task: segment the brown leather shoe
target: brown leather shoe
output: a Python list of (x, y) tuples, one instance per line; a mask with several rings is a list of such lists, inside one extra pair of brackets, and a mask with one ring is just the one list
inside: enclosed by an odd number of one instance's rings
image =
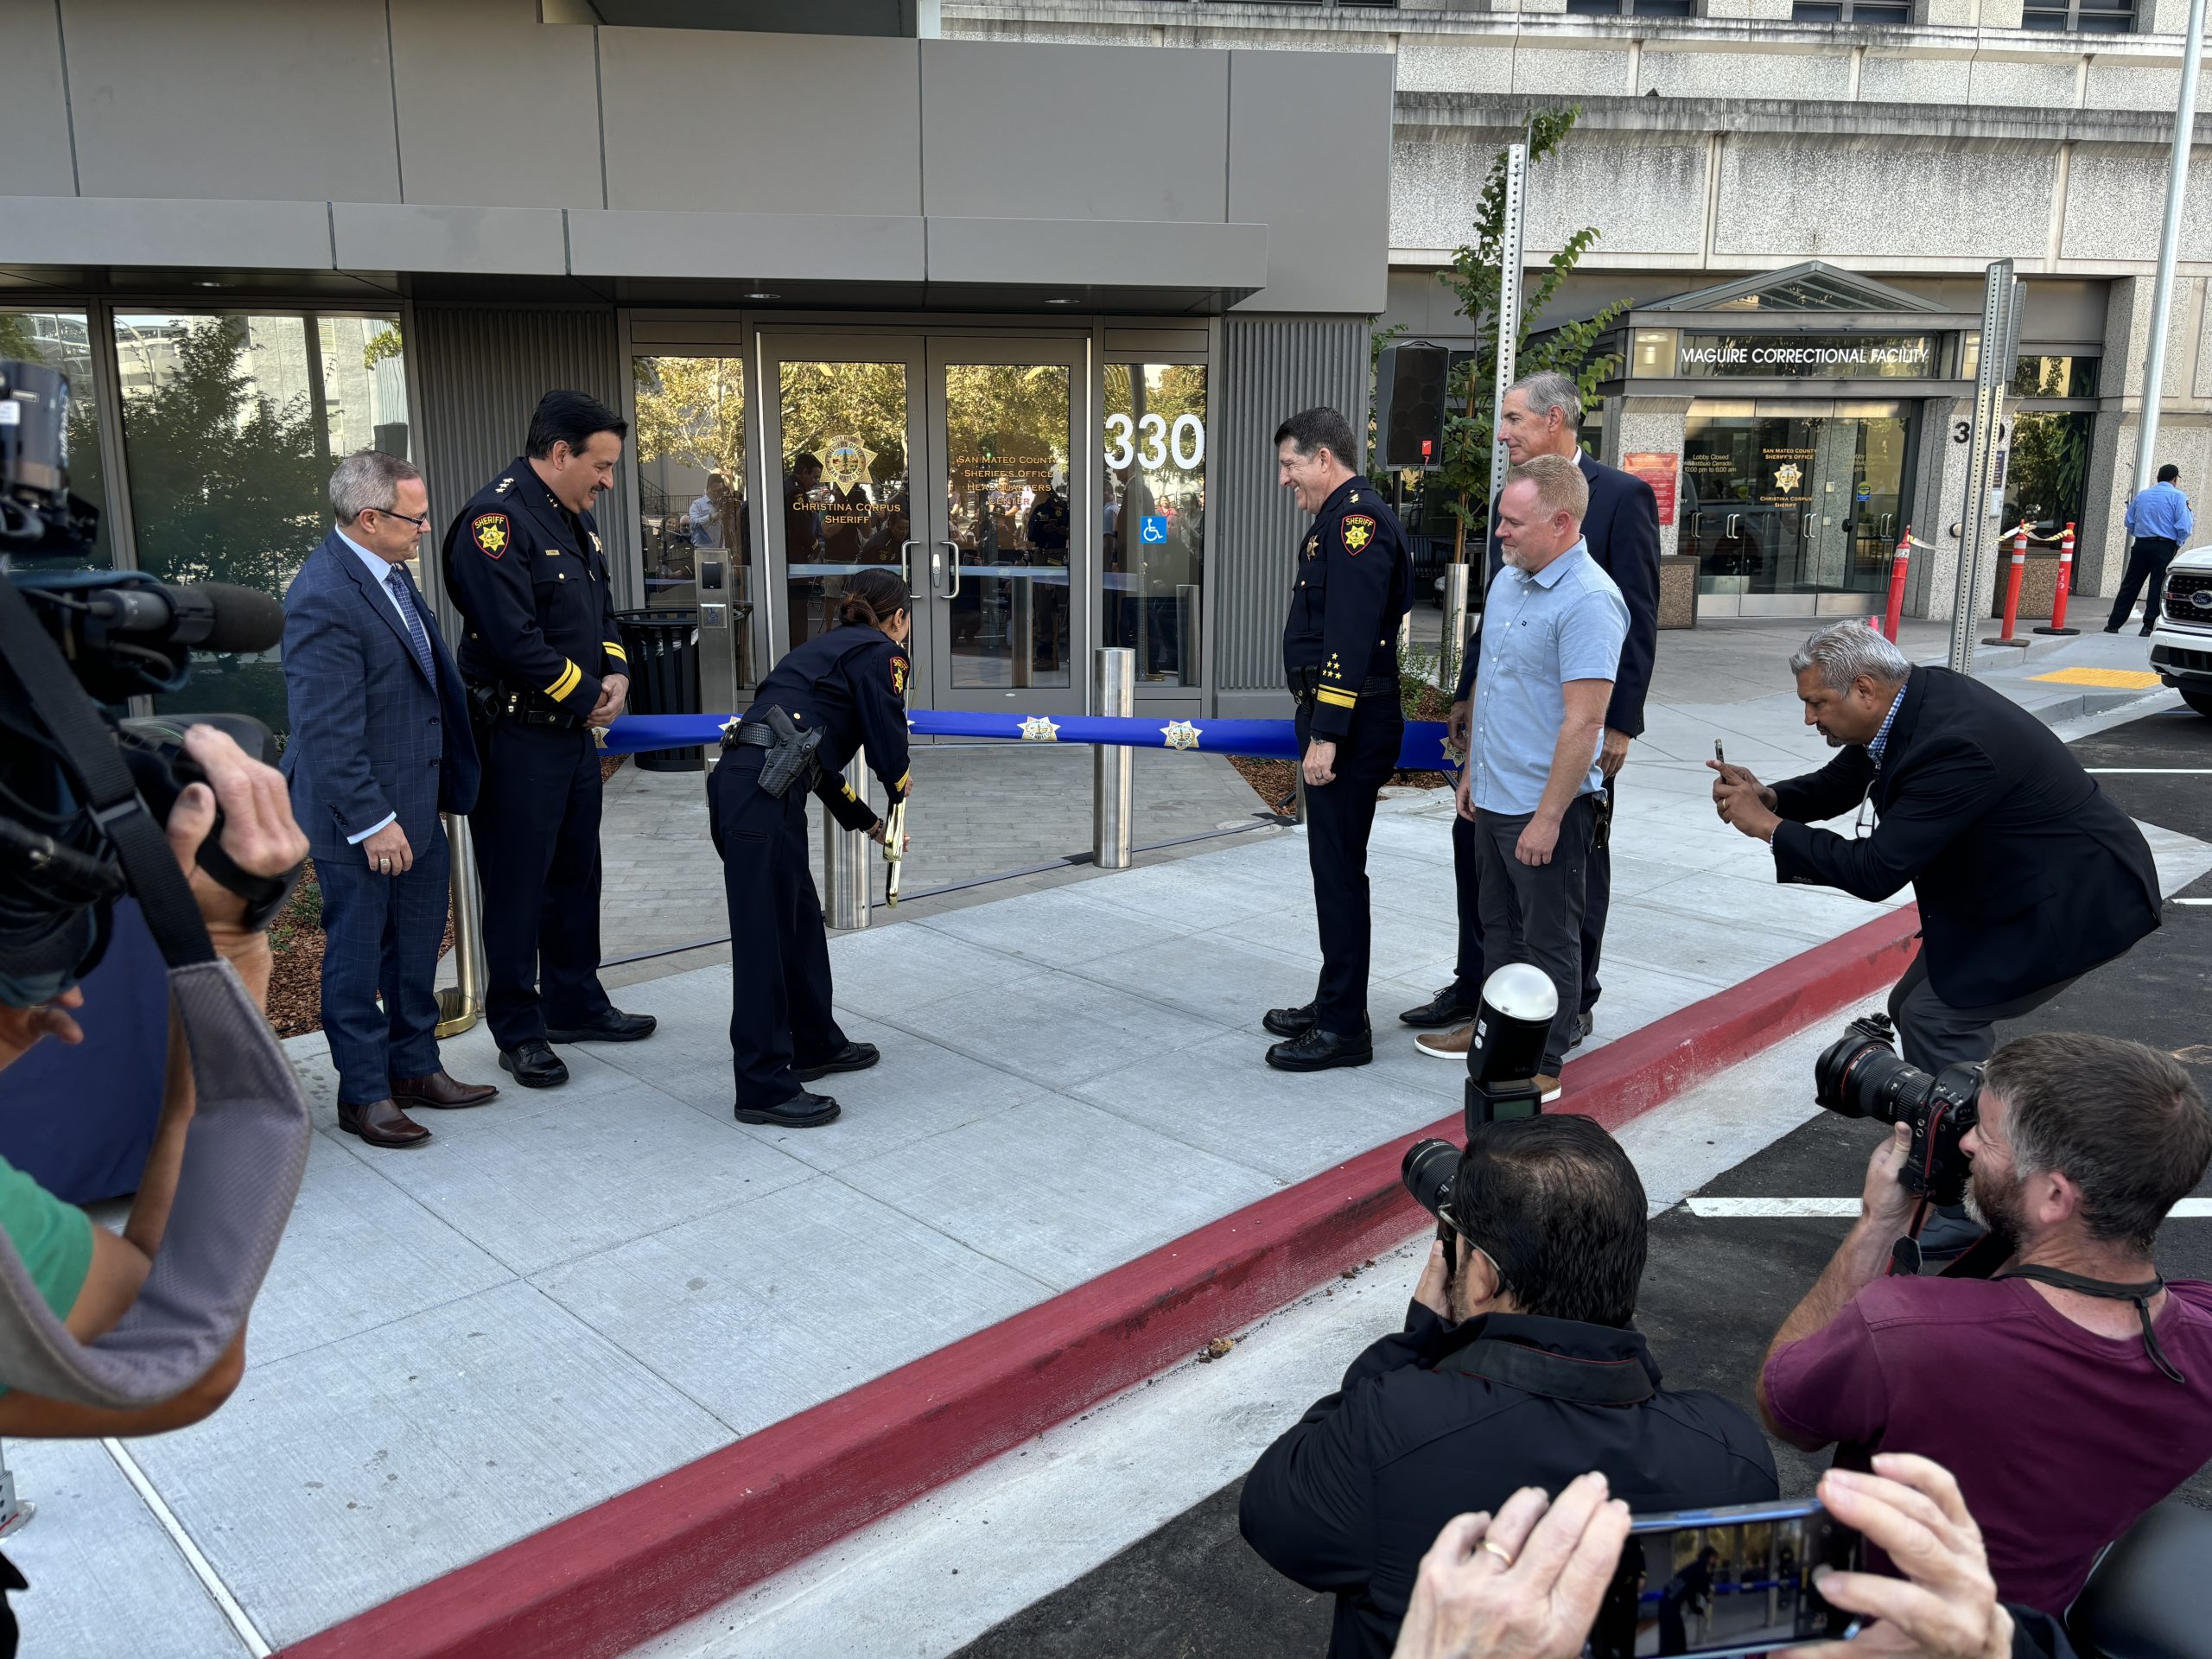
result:
[(484, 1104), (499, 1094), (497, 1085), (475, 1085), (461, 1084), (441, 1070), (422, 1077), (391, 1079), (391, 1098), (409, 1105), (442, 1109), (460, 1109)]
[(394, 1101), (389, 1098), (354, 1107), (340, 1103), (338, 1109), (339, 1127), (345, 1132), (358, 1135), (367, 1146), (392, 1148), (410, 1147), (426, 1143), (431, 1137), (430, 1130), (410, 1120)]

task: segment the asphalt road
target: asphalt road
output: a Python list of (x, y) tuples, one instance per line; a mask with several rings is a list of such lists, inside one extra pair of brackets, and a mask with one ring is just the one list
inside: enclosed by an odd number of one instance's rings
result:
[[(1278, 1576), (1244, 1546), (1236, 1528), (1239, 1482), (1223, 1489), (1057, 1593), (1040, 1600), (960, 1650), (963, 1659), (1270, 1659), (1325, 1649), (1332, 1602)], [(1849, 1225), (1844, 1219), (1704, 1219), (1679, 1206), (1655, 1219), (1637, 1319), (1671, 1387), (1713, 1389), (1752, 1411), (1752, 1370), (1774, 1331), (1819, 1273)], [(2212, 907), (2167, 904), (2161, 928), (2120, 961), (2096, 971), (2028, 1018), (2000, 1029), (2000, 1036), (2035, 1030), (2085, 1030), (2132, 1037), (2176, 1053), (2211, 1095)], [(2101, 773), (2098, 780), (2133, 817), (2202, 838), (2212, 838), (2212, 721), (2183, 709), (2145, 718), (2075, 744), (2085, 767), (2203, 768), (2194, 774)], [(1855, 1197), (1882, 1125), (1821, 1116), (1724, 1173), (1702, 1190), (1716, 1196)], [(2158, 1264), (2168, 1278), (2212, 1279), (2212, 1220), (2171, 1221), (2161, 1236)], [(1827, 1459), (1775, 1445), (1785, 1495), (1809, 1491)], [(2189, 1501), (2212, 1509), (2212, 1465), (2183, 1486)], [(2212, 898), (2212, 875), (2176, 896)]]

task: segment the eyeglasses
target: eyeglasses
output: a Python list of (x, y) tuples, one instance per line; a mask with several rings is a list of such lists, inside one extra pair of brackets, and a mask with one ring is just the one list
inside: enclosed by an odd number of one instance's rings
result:
[(427, 516), (418, 517), (388, 509), (368, 509), (381, 513), (383, 516), (409, 523), (416, 527), (418, 532), (428, 532), (432, 520)]

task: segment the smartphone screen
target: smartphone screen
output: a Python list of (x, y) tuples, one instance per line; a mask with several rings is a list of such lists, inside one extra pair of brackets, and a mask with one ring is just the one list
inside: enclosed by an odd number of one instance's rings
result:
[(1813, 1587), (1812, 1574), (1821, 1566), (1856, 1571), (1863, 1558), (1861, 1536), (1832, 1517), (1815, 1499), (1637, 1516), (1586, 1648), (1586, 1659), (1642, 1659), (1643, 1656), (1700, 1656), (1706, 1659), (1757, 1655), (1801, 1642), (1846, 1637), (1854, 1632), (1855, 1616), (1830, 1607)]

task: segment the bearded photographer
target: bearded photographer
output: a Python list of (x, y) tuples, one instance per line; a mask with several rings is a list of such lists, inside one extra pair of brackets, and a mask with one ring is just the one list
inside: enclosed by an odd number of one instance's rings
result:
[(1584, 1116), (1553, 1116), (1492, 1122), (1477, 1129), (1452, 1174), (1439, 1217), (1451, 1240), (1433, 1247), (1401, 1332), (1384, 1336), (1351, 1363), (1340, 1391), (1319, 1401), (1262, 1457), (1243, 1484), (1240, 1521), (1244, 1539), (1279, 1573), (1338, 1599), (1331, 1649), (1334, 1659), (1383, 1659), (1399, 1632), (1424, 1554), (1446, 1521), (1465, 1510), (1497, 1510), (1522, 1486), (1555, 1491), (1593, 1469), (1607, 1477), (1612, 1494), (1641, 1511), (1758, 1502), (1778, 1494), (1771, 1452), (1747, 1415), (1715, 1394), (1668, 1389), (1632, 1319), (1647, 1249), (1646, 1196), (1627, 1154), (1599, 1125)]
[[(173, 1016), (160, 1123), (128, 1218), (119, 1236), (96, 1224), (84, 1211), (47, 1192), (27, 1176), (0, 1163), (0, 1223), (52, 1312), (78, 1342), (89, 1344), (114, 1328), (136, 1300), (163, 1243), (195, 1109), (196, 1090), (187, 1044)], [(273, 879), (296, 868), (307, 853), (307, 841), (292, 818), (285, 781), (276, 770), (246, 756), (229, 735), (211, 727), (196, 725), (184, 733), (183, 752), (207, 777), (182, 791), (166, 823), (167, 841), (190, 887), (216, 955), (231, 964), (257, 1008), (265, 1002), (271, 959), (265, 931), (246, 925), (247, 901), (202, 869), (200, 859), (221, 807), (221, 849), (248, 875)], [(89, 1438), (158, 1433), (202, 1421), (221, 1406), (236, 1387), (244, 1369), (244, 1329), (197, 1382), (160, 1403), (133, 1408), (102, 1408), (13, 1389), (0, 1394), (0, 1436)], [(49, 996), (8, 963), (0, 962), (0, 1069), (12, 1063), (43, 1038), (78, 1043), (83, 1035), (72, 1013), (85, 1002), (75, 985)]]
[[(1713, 801), (1723, 821), (1771, 847), (1778, 881), (1834, 887), (1868, 900), (1883, 900), (1910, 884), (1920, 907), (1923, 947), (1889, 999), (1904, 1059), (1927, 1071), (1989, 1057), (1995, 1024), (2047, 1002), (2088, 970), (2123, 953), (2160, 924), (2157, 873), (2145, 838), (2047, 727), (1996, 690), (1948, 669), (1915, 665), (1878, 632), (1853, 620), (1818, 632), (1789, 659), (1806, 721), (1841, 753), (1821, 771), (1767, 786), (1745, 767), (1714, 761)], [(1809, 826), (1856, 810), (1860, 817), (1850, 838)]]
[(2212, 1284), (2160, 1280), (2152, 1254), (2160, 1223), (2212, 1164), (2212, 1115), (2186, 1072), (2171, 1058), (2139, 1044), (2094, 1035), (2059, 1033), (2022, 1037), (1999, 1047), (1981, 1075), (1973, 1127), (1957, 1143), (1969, 1161), (1967, 1211), (2010, 1243), (2011, 1256), (1991, 1279), (1883, 1274), (1918, 1202), (1902, 1182), (1914, 1135), (1903, 1122), (1870, 1159), (1859, 1223), (1770, 1346), (1757, 1390), (1761, 1413), (1776, 1436), (1810, 1452), (1836, 1443), (1840, 1466), (1864, 1468), (1866, 1448), (1934, 1457), (1952, 1471), (1981, 1529), (1999, 1595), (2059, 1615), (2080, 1591), (2099, 1551), (2212, 1457)]

